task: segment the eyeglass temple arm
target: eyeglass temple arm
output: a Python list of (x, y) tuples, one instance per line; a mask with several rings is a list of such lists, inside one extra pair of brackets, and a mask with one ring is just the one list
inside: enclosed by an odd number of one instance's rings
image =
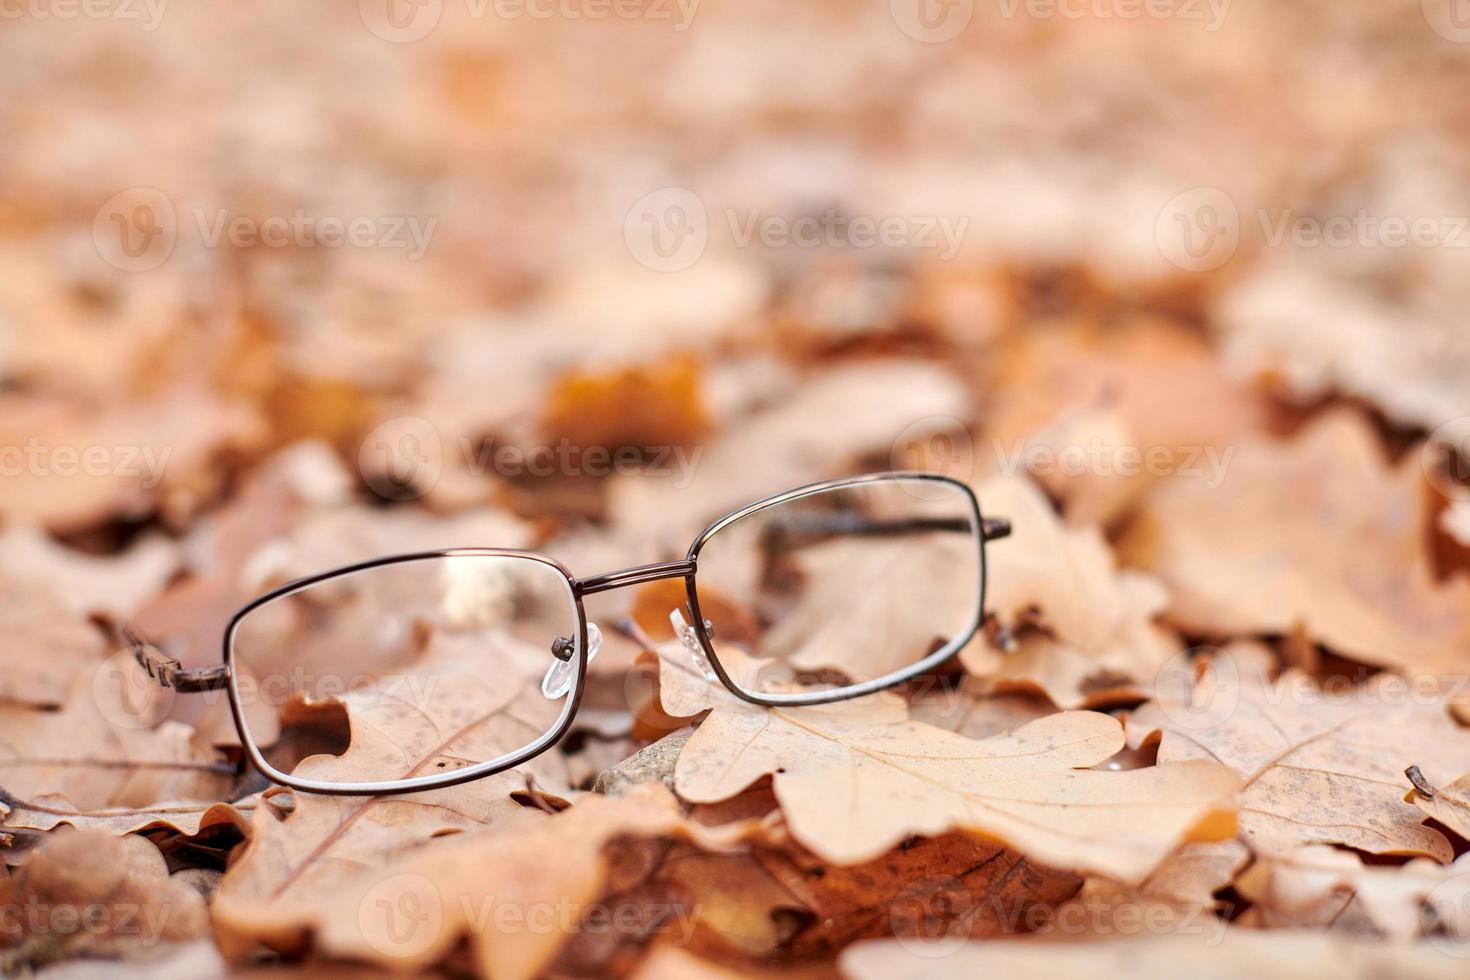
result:
[[(949, 531), (968, 534), (972, 532), (972, 522), (967, 518), (910, 518), (890, 520), (877, 520), (854, 514), (806, 514), (798, 517), (781, 520), (770, 525), (770, 531), (777, 534), (788, 532), (815, 534), (851, 534), (881, 536), (931, 531)], [(984, 541), (1002, 540), (1011, 534), (1012, 528), (1010, 521), (1004, 518), (986, 518), (982, 520), (981, 534)]]
[(183, 693), (193, 693), (221, 689), (227, 685), (229, 678), (229, 668), (223, 664), (209, 667), (185, 668), (176, 659), (170, 658), (155, 646), (139, 637), (133, 630), (124, 625), (118, 627), (118, 633), (131, 649), (136, 660), (159, 685)]

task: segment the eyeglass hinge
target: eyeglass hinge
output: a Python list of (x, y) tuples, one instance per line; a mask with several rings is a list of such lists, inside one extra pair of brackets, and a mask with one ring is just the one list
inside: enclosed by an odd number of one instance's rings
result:
[(219, 689), (228, 684), (229, 668), (223, 664), (211, 667), (185, 668), (174, 658), (169, 657), (156, 647), (128, 633), (127, 637), (134, 647), (135, 659), (151, 678), (155, 679), (163, 686), (184, 693), (189, 693)]
[(1002, 518), (985, 518), (982, 522), (982, 536), (985, 541), (999, 540), (1008, 537), (1012, 532), (1012, 526), (1009, 520)]

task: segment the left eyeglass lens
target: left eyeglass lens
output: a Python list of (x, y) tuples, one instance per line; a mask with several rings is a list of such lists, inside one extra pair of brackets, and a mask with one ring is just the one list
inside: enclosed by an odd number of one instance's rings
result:
[(551, 665), (577, 656), (578, 616), (569, 581), (555, 566), (527, 557), (497, 555), (456, 555), (395, 561), (329, 578), (264, 603), (240, 619), (231, 635), (232, 694), (240, 708), (246, 733), (277, 771), (330, 783), (403, 781), (448, 773), (517, 754), (559, 728), (576, 699), (575, 678), (561, 697), (546, 697), (540, 683)]

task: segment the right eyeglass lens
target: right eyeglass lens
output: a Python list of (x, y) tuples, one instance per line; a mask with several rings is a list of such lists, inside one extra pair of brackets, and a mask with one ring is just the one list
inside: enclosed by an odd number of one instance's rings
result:
[[(579, 617), (568, 579), (557, 567), (531, 558), (499, 555), (455, 555), (399, 560), (335, 576), (269, 601), (243, 616), (231, 635), (232, 687), (247, 733), (278, 772), (334, 784), (397, 782), (452, 772), (516, 754), (557, 729), (576, 699), (575, 680)], [(541, 688), (550, 666), (566, 663), (572, 668), (547, 694)], [(554, 764), (554, 756), (541, 756), (542, 766)]]
[(716, 656), (739, 688), (766, 696), (836, 690), (901, 674), (919, 664), (947, 656), (979, 625), (981, 597), (980, 535), (972, 497), (962, 487), (938, 481), (896, 477), (819, 491), (762, 508), (723, 527), (705, 541), (697, 556), (696, 592)]

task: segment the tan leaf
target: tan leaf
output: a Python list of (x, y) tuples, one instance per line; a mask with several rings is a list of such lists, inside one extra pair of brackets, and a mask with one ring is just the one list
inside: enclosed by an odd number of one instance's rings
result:
[(1236, 646), (1210, 660), (1192, 691), (1164, 689), (1159, 700), (1140, 707), (1127, 721), (1130, 744), (1139, 745), (1159, 740), (1160, 762), (1210, 759), (1226, 765), (1244, 781), (1239, 799), (1240, 825), (1246, 841), (1257, 853), (1278, 854), (1303, 844), (1340, 843), (1373, 853), (1420, 854), (1448, 862), (1453, 852), (1443, 834), (1422, 825), (1422, 813), (1403, 802), (1404, 768), (1414, 762), (1437, 774), (1459, 768), (1470, 751), (1470, 735), (1449, 718), (1443, 702), (1425, 703), (1394, 677), (1384, 676), (1350, 690), (1323, 690), (1308, 676), (1290, 670), (1272, 683), (1257, 647)]
[(1133, 507), (1155, 482), (1168, 477), (1209, 482), (1229, 463), (1231, 446), (1264, 424), (1264, 403), (1228, 378), (1217, 357), (1199, 334), (1163, 320), (1139, 318), (1119, 323), (1068, 322), (1048, 329), (1017, 331), (1003, 343), (987, 374), (994, 379), (996, 412), (985, 420), (999, 463), (1014, 459), (1063, 503), (1069, 523), (1108, 524)]
[(0, 959), (9, 971), (23, 965), (40, 966), (58, 960), (81, 956), (114, 958), (146, 954), (159, 944), (180, 942), (206, 935), (209, 920), (203, 897), (190, 885), (170, 879), (164, 858), (152, 844), (137, 836), (118, 837), (101, 830), (72, 830), (52, 835), (12, 880), (0, 885), (6, 907), (13, 912), (0, 940), (5, 949)]
[(1068, 527), (1062, 523), (1038, 489), (1025, 479), (995, 478), (976, 487), (984, 513), (1008, 517), (1013, 527), (1012, 536), (987, 547), (986, 604), (1003, 626), (1017, 634), (1017, 649), (1004, 653), (982, 638), (962, 651), (961, 659), (968, 670), (993, 688), (1041, 691), (1063, 708), (1084, 707), (1144, 696), (1157, 670), (1180, 646), (1177, 638), (1154, 622), (1166, 606), (1166, 595), (1156, 579), (1118, 567), (1099, 529)]
[(907, 719), (902, 701), (887, 695), (816, 707), (769, 709), (745, 703), (680, 666), (669, 649), (661, 673), (666, 710), (685, 716), (713, 708), (686, 745), (675, 768), (677, 793), (697, 803), (730, 798), (764, 775), (773, 775), (776, 795), (795, 838), (825, 860), (843, 865), (872, 859), (909, 836), (962, 829), (1003, 841), (1030, 857), (1054, 867), (1085, 869), (1127, 880), (1142, 879), (1183, 839), (1216, 839), (1234, 833), (1234, 822), (1223, 802), (1239, 783), (1219, 765), (1205, 764), (1114, 772), (1086, 771), (1123, 747), (1122, 727), (1108, 715), (1073, 711), (1046, 717), (1005, 735), (977, 741)]
[(0, 811), (4, 812), (3, 827), (50, 831), (62, 827), (105, 829), (117, 834), (126, 834), (166, 827), (190, 837), (216, 826), (232, 825), (245, 834), (250, 830), (249, 817), (256, 805), (253, 798), (227, 803), (163, 803), (133, 808), (107, 808), (89, 811), (21, 800), (0, 789)]
[(1217, 635), (1290, 633), (1301, 624), (1312, 638), (1346, 656), (1371, 664), (1424, 672), (1461, 672), (1470, 635), (1470, 581), (1433, 582), (1429, 569), (1418, 454), (1411, 451), (1397, 468), (1390, 468), (1365, 417), (1343, 409), (1326, 415), (1289, 443), (1255, 442), (1242, 446), (1218, 489), (1193, 481), (1172, 481), (1159, 487), (1125, 544), (1131, 561), (1160, 575), (1172, 594), (1170, 617), (1189, 631)]
[[(528, 810), (500, 826), (454, 835), (402, 853), (380, 866), (342, 875), (331, 890), (310, 903), (289, 902), (289, 911), (261, 906), (249, 931), (260, 936), (265, 914), (275, 921), (274, 933), (286, 927), (315, 934), (317, 947), (328, 954), (410, 970), (434, 964), (466, 936), (479, 974), (511, 980), (536, 976), (545, 968), (580, 921), (585, 907), (602, 897), (608, 867), (603, 846), (621, 834), (655, 838), (677, 834), (704, 833), (685, 824), (676, 801), (666, 789), (650, 783), (614, 799), (591, 796), (554, 818)], [(242, 924), (233, 911), (224, 916), (229, 928), (238, 929)]]
[(1411, 774), (1414, 786), (1405, 797), (1406, 801), (1414, 804), (1426, 815), (1444, 825), (1465, 840), (1470, 841), (1470, 775), (1463, 775), (1447, 785), (1435, 786), (1429, 783), (1416, 768)]
[(1325, 976), (1350, 980), (1373, 980), (1385, 976), (1411, 976), (1419, 980), (1449, 980), (1463, 975), (1463, 962), (1430, 945), (1388, 945), (1311, 932), (1262, 932), (1232, 928), (1219, 937), (1209, 932), (1166, 937), (1139, 935), (1089, 942), (1063, 943), (1031, 942), (968, 944), (939, 962), (894, 940), (858, 944), (843, 953), (838, 963), (849, 980), (934, 980), (945, 977), (1006, 977), (1015, 980), (1051, 980), (1059, 976), (1120, 975), (1135, 980), (1175, 980), (1182, 976), (1267, 976), (1284, 980), (1317, 980)]
[(1307, 928), (1332, 929), (1401, 941), (1423, 936), (1426, 926), (1435, 925), (1430, 909), (1457, 908), (1461, 921), (1445, 924), (1453, 933), (1470, 929), (1470, 905), (1470, 860), (1461, 859), (1448, 867), (1418, 858), (1400, 867), (1367, 867), (1356, 854), (1320, 844), (1296, 849), (1257, 862), (1236, 883), (1237, 890), (1252, 903), (1249, 924), (1263, 928)]
[(93, 627), (69, 615), (58, 600), (47, 590), (8, 576), (0, 576), (0, 636), (5, 637), (0, 652), (0, 702), (36, 707), (58, 708), (65, 700), (68, 688), (79, 673), (88, 672), (98, 665), (105, 647), (101, 634)]
[(139, 692), (128, 687), (137, 681), (132, 671), (111, 669), (112, 659), (73, 677), (66, 702), (58, 711), (41, 711), (20, 707), (0, 707), (0, 784), (16, 797), (39, 802), (64, 801), (68, 807), (85, 810), (148, 806), (160, 801), (212, 801), (221, 799), (234, 781), (235, 766), (199, 744), (190, 727), (169, 720), (148, 728), (151, 711)]

